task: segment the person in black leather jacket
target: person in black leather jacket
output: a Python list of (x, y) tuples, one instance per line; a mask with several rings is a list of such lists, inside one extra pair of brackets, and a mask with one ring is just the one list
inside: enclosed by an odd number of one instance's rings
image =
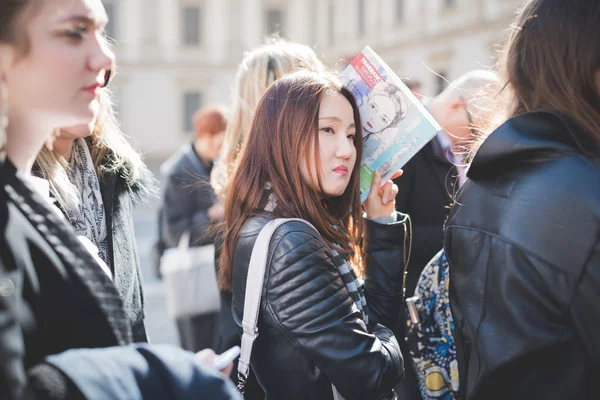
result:
[(509, 120), (492, 133), (479, 148), (468, 171), (468, 179), (460, 192), (445, 228), (445, 248), (450, 267), (450, 300), (455, 326), (461, 397), (468, 399), (598, 399), (597, 379), (600, 375), (600, 56), (598, 51), (600, 2), (537, 0), (528, 2), (519, 16), (509, 43), (504, 64), (510, 97), (514, 101)]
[[(226, 233), (221, 261), (220, 284), (233, 287), (233, 315), (239, 330), (242, 321), (249, 261), (258, 234), (267, 222), (276, 217), (301, 218), (315, 226), (319, 233), (303, 222), (288, 222), (277, 229), (270, 243), (258, 325), (258, 337), (253, 348), (251, 366), (268, 399), (333, 399), (333, 386), (346, 399), (372, 399), (393, 397), (392, 389), (403, 375), (403, 360), (398, 344), (389, 327), (394, 326), (402, 300), (405, 215), (394, 212), (394, 199), (398, 188), (389, 181), (382, 188), (380, 175), (375, 176), (370, 195), (364, 205), (366, 215), (363, 220), (359, 195), (359, 170), (362, 147), (359, 113), (352, 95), (334, 79), (318, 73), (297, 72), (274, 83), (266, 92), (256, 110), (254, 121), (231, 183), (231, 195), (226, 204)], [(351, 265), (364, 267), (364, 285), (352, 273)], [(361, 238), (364, 263), (354, 263)]]
[(83, 242), (51, 201), (48, 181), (31, 175), (31, 169), (41, 146), (52, 143), (51, 132), (60, 127), (87, 124), (92, 120), (98, 107), (98, 91), (114, 62), (113, 55), (107, 48), (104, 36), (106, 13), (100, 0), (47, 1), (0, 1), (0, 143), (0, 400), (149, 399), (195, 399), (201, 397), (213, 399), (240, 399), (239, 395), (223, 375), (202, 365), (201, 358), (209, 365), (214, 363), (214, 353), (205, 351), (197, 355), (167, 346), (134, 345), (131, 320), (124, 307), (122, 295), (110, 276), (110, 271), (98, 255), (98, 249)]

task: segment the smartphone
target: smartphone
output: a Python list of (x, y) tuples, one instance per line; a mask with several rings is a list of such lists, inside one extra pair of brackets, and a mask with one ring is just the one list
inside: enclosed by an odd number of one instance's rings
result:
[(226, 368), (229, 364), (239, 357), (241, 350), (240, 346), (235, 346), (217, 356), (217, 358), (212, 366), (218, 370), (222, 370)]

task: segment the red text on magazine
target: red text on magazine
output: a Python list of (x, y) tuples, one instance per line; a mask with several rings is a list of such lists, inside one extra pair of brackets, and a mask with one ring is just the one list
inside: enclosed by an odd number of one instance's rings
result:
[(363, 53), (362, 53), (353, 60), (352, 65), (353, 67), (369, 87), (372, 88), (379, 82), (385, 81), (384, 80), (376, 69)]

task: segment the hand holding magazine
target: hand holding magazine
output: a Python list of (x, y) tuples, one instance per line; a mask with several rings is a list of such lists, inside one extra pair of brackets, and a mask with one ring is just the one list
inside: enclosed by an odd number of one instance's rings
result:
[(360, 175), (361, 201), (365, 201), (368, 196), (374, 172), (379, 171), (382, 177), (382, 185), (386, 182), (442, 129), (439, 125), (405, 85), (368, 45), (344, 71), (341, 77), (343, 83), (353, 94), (359, 107), (363, 134), (363, 152)]

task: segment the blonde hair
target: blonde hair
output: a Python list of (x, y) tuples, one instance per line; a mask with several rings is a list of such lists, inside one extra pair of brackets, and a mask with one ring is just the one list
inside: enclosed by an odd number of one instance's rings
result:
[(263, 45), (246, 53), (239, 67), (232, 92), (232, 105), (229, 116), (223, 145), (219, 159), (216, 163), (211, 175), (211, 184), (219, 198), (224, 199), (229, 183), (229, 177), (233, 169), (234, 164), (249, 130), (254, 112), (262, 96), (268, 87), (276, 80), (290, 73), (303, 69), (321, 72), (325, 69), (315, 52), (309, 47), (300, 44), (287, 42), (278, 38), (271, 38)]
[[(100, 96), (100, 109), (91, 134), (86, 140), (89, 146), (91, 156), (99, 179), (106, 173), (117, 173), (125, 179), (128, 185), (132, 186), (151, 176), (139, 153), (133, 148), (122, 131), (116, 117), (114, 106), (110, 92), (105, 87)], [(41, 176), (48, 180), (51, 190), (61, 204), (70, 208), (78, 204), (79, 196), (77, 189), (70, 180), (70, 170), (69, 161), (55, 152), (43, 147), (36, 159), (36, 167)]]

